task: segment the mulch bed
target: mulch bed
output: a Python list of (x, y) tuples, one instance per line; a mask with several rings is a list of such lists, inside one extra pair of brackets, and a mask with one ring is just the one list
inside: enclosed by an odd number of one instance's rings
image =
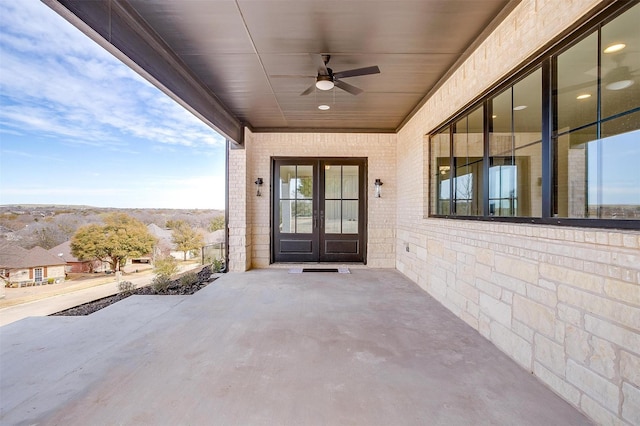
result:
[(197, 282), (187, 285), (182, 285), (179, 278), (172, 281), (164, 292), (157, 292), (153, 285), (137, 288), (131, 292), (124, 293), (120, 293), (70, 308), (50, 315), (51, 316), (85, 316), (97, 311), (126, 298), (132, 295), (191, 295), (205, 287), (216, 279), (211, 277), (212, 274), (210, 266), (204, 266), (197, 274), (198, 278)]

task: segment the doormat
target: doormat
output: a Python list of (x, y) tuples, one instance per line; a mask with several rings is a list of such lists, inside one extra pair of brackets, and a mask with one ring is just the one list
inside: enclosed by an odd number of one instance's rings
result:
[(293, 274), (297, 274), (305, 272), (329, 272), (345, 274), (350, 274), (349, 268), (344, 267), (338, 268), (293, 268), (289, 269), (288, 273)]

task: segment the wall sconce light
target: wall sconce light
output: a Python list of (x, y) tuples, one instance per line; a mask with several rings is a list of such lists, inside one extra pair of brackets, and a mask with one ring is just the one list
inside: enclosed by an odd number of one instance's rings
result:
[(379, 179), (375, 179), (375, 184), (374, 182), (375, 188), (375, 196), (376, 198), (380, 198), (381, 196), (381, 187), (383, 184), (383, 182), (378, 178)]
[(261, 196), (261, 188), (263, 184), (263, 179), (259, 177), (255, 182), (257, 190), (256, 193), (257, 196)]

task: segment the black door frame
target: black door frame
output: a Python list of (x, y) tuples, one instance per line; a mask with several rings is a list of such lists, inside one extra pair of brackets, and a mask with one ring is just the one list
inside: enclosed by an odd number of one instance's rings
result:
[[(367, 190), (368, 168), (368, 158), (364, 157), (271, 157), (271, 179), (272, 183), (270, 194), (270, 263), (352, 263), (367, 264), (368, 194)], [(359, 178), (359, 230), (361, 259), (355, 260), (345, 260), (336, 255), (326, 254), (324, 249), (319, 251), (316, 258), (308, 260), (276, 261), (276, 229), (279, 225), (275, 219), (276, 204), (280, 201), (275, 199), (279, 192), (276, 179), (276, 167), (279, 162), (289, 162), (300, 165), (314, 165), (314, 189), (313, 206), (314, 210), (318, 210), (319, 205), (324, 202), (324, 183), (322, 178), (325, 171), (321, 168), (327, 163), (333, 163), (343, 165), (360, 165)], [(324, 233), (324, 225), (318, 211), (318, 217), (313, 220), (318, 220), (318, 244), (325, 244), (326, 235), (338, 235)]]

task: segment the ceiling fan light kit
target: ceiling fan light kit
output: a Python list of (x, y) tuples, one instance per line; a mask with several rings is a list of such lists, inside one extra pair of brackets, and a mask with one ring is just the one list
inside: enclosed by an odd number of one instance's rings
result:
[(349, 77), (362, 76), (380, 73), (379, 67), (375, 66), (342, 71), (334, 73), (332, 69), (327, 67), (331, 56), (329, 55), (309, 54), (317, 67), (317, 74), (315, 84), (311, 86), (301, 93), (301, 96), (309, 95), (316, 88), (320, 90), (327, 91), (337, 87), (353, 95), (358, 95), (364, 91), (357, 87), (340, 80)]
[(334, 87), (334, 83), (331, 78), (330, 76), (318, 76), (315, 85), (319, 90), (323, 90), (325, 91), (330, 90)]

